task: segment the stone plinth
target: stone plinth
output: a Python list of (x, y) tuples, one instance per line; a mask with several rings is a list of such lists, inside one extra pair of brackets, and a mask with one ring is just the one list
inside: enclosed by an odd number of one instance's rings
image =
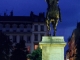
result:
[(42, 40), (39, 44), (42, 50), (42, 60), (64, 60), (64, 48), (66, 44), (64, 41), (64, 37), (62, 36), (44, 36), (43, 35)]

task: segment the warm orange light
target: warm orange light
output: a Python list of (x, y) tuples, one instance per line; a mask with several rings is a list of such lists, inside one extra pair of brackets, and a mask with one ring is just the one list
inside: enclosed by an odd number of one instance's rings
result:
[(27, 60), (30, 60), (28, 57)]
[(27, 49), (30, 53), (30, 46), (28, 46)]
[(35, 44), (34, 49), (37, 49), (38, 47), (38, 45), (36, 45)]

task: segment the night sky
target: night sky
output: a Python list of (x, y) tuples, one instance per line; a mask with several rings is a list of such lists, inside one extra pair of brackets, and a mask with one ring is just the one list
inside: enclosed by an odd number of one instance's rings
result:
[[(57, 35), (62, 36), (64, 36), (66, 43), (68, 38), (72, 33), (73, 29), (77, 28), (76, 27), (77, 22), (79, 22), (80, 20), (79, 21), (80, 17), (80, 11), (79, 13), (80, 9), (80, 0), (59, 0), (59, 5), (61, 10), (62, 22), (59, 22), (57, 29)], [(0, 15), (3, 15), (5, 11), (6, 13), (7, 11), (8, 16), (11, 10), (13, 10), (15, 16), (29, 16), (31, 11), (35, 12), (33, 13), (37, 15), (41, 12), (46, 12), (47, 6), (46, 2), (44, 1), (46, 0), (0, 0)], [(66, 52), (67, 47), (65, 50)]]

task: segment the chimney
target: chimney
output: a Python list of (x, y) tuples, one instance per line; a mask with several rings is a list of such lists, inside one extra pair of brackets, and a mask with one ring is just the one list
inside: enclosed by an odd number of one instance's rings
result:
[(31, 11), (30, 14), (31, 17), (35, 14)]
[(44, 11), (43, 13), (39, 13), (40, 18), (41, 17), (44, 17)]
[(13, 16), (13, 11), (11, 11), (10, 14), (10, 16)]
[(7, 15), (4, 11), (4, 16), (8, 16)]

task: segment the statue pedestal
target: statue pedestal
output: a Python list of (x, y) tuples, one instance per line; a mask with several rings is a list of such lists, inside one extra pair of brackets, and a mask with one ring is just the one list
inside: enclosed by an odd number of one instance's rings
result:
[(64, 41), (64, 37), (62, 36), (44, 36), (43, 35), (42, 40), (39, 44), (42, 50), (42, 60), (64, 60), (64, 48), (66, 44)]

